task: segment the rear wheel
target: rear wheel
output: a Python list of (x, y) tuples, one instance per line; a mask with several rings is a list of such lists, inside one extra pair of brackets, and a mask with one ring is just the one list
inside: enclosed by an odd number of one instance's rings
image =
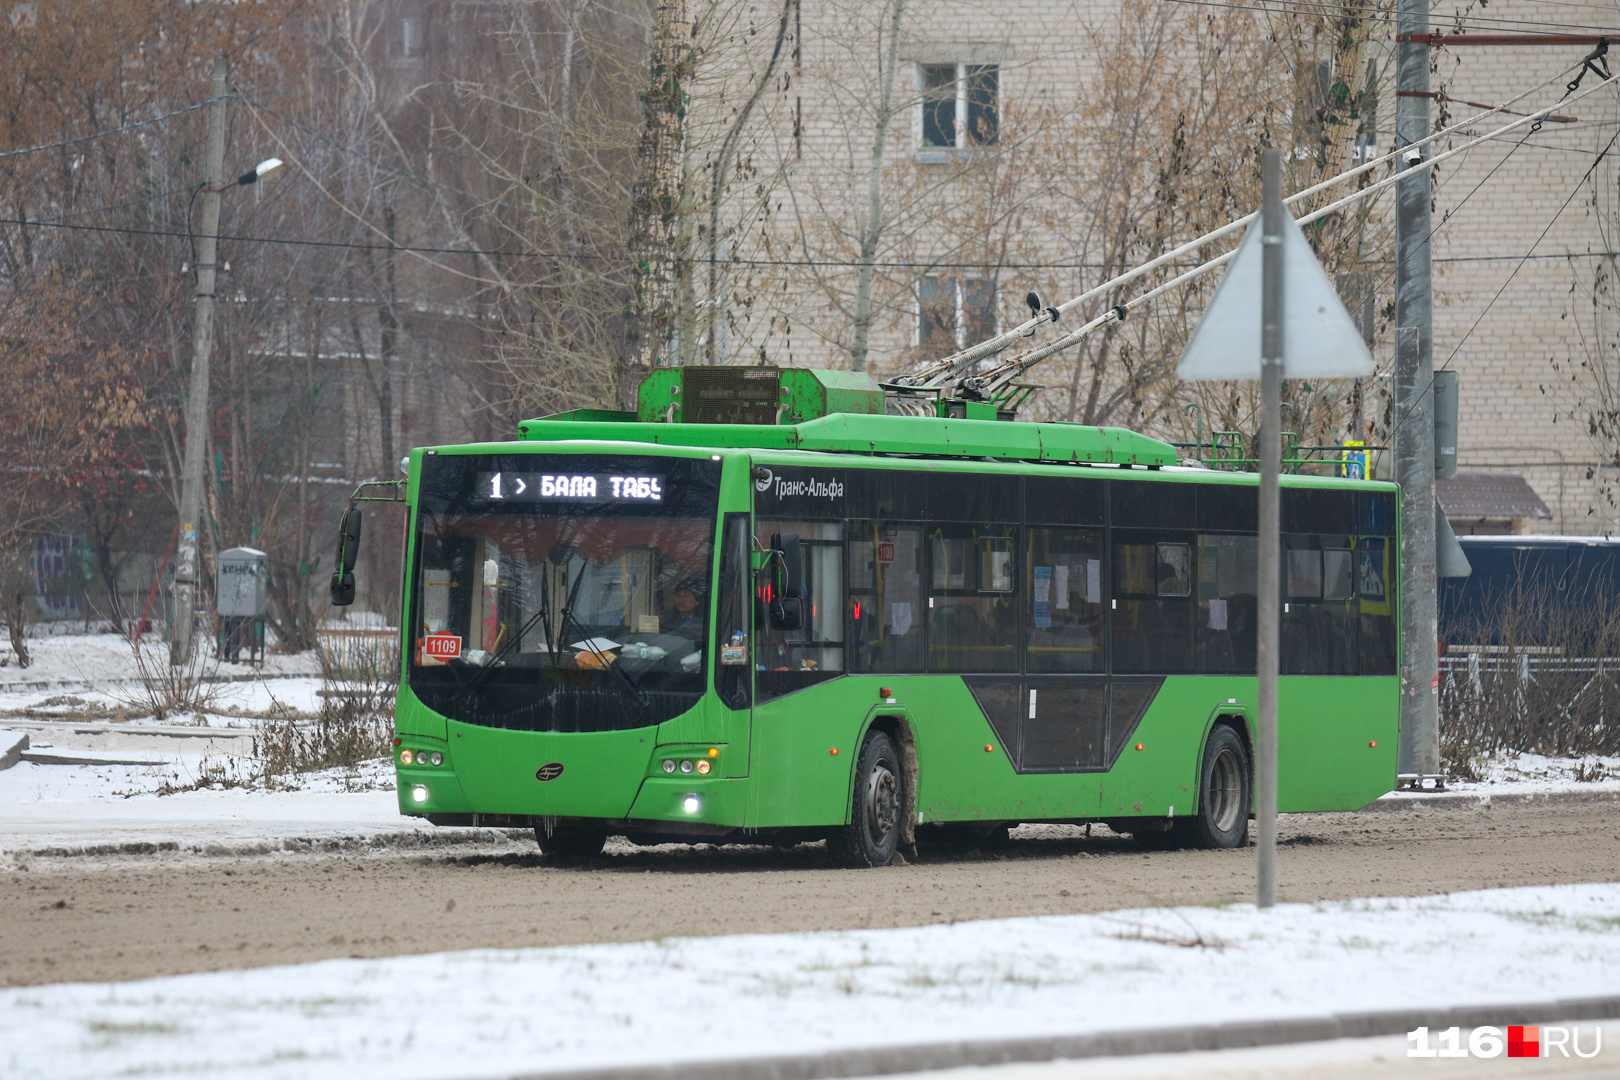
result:
[(606, 830), (558, 824), (549, 837), (542, 826), (535, 826), (535, 837), (542, 854), (549, 857), (588, 857), (598, 855), (603, 851), (607, 835)]
[(1189, 818), (1177, 820), (1178, 830), (1183, 831), (1189, 846), (1216, 849), (1228, 849), (1242, 846), (1247, 840), (1249, 813), (1252, 800), (1252, 770), (1248, 750), (1243, 739), (1233, 728), (1223, 725), (1212, 729), (1204, 751), (1198, 812)]
[(904, 807), (903, 775), (897, 748), (889, 736), (879, 730), (868, 733), (857, 761), (850, 822), (828, 837), (828, 850), (836, 861), (850, 867), (881, 867), (889, 864), (895, 855), (900, 833), (900, 817)]

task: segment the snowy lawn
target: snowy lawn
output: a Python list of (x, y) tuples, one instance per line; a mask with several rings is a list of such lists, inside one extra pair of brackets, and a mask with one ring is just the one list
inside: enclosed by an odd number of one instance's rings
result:
[(249, 790), (238, 787), (186, 790), (218, 769), (227, 777), (242, 764), (226, 756), (120, 751), (107, 756), (163, 759), (159, 766), (99, 765), (39, 765), (25, 762), (0, 772), (0, 866), (6, 852), (113, 844), (174, 842), (184, 847), (223, 844), (278, 843), (285, 839), (319, 839), (370, 835), (432, 827), (398, 813), (392, 764), (386, 761), (367, 762), (354, 769), (334, 769), (295, 777), (303, 790)]
[[(8, 649), (0, 652), (0, 714), (30, 714), (68, 719), (115, 718), (136, 723), (146, 719), (148, 711), (140, 708), (140, 675), (130, 643), (119, 634), (53, 634), (30, 640), (31, 666), (19, 669)], [(209, 654), (199, 661), (196, 673), (216, 680), (209, 709), (201, 714), (203, 723), (219, 726), (242, 726), (252, 721), (243, 717), (271, 715), (287, 709), (308, 714), (319, 710), (320, 664), (315, 651), (292, 655), (268, 654), (262, 667), (216, 663)], [(143, 645), (152, 660), (162, 661), (166, 647), (151, 634)]]
[(150, 1076), (446, 1078), (825, 1051), (836, 1048), (1066, 1034), (1387, 1009), (1545, 1000), (1620, 992), (1620, 884), (1598, 884), (1471, 892), (1424, 898), (1285, 905), (1263, 914), (1248, 905), (1122, 911), (1104, 915), (1027, 918), (892, 930), (745, 936), (524, 950), (489, 950), (182, 976), (119, 984), (62, 984), (0, 991), (0, 1073), (11, 1078)]

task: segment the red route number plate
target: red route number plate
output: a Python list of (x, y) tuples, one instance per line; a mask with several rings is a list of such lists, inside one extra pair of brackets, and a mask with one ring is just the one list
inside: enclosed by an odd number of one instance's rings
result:
[(425, 656), (440, 660), (458, 659), (462, 650), (462, 640), (461, 636), (445, 633), (434, 633), (423, 638), (423, 650)]

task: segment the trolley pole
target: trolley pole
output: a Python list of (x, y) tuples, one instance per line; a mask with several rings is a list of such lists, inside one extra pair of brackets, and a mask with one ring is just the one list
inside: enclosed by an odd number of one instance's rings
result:
[(206, 181), (201, 193), (202, 209), (201, 231), (196, 237), (196, 275), (191, 376), (185, 418), (185, 438), (175, 576), (175, 618), (170, 646), (170, 665), (188, 664), (194, 647), (195, 613), (200, 565), (198, 534), (204, 479), (208, 420), (217, 241), (223, 173), (227, 63), (221, 56), (213, 66), (206, 150)]
[(1283, 354), (1283, 207), (1281, 199), (1281, 152), (1268, 148), (1263, 161), (1261, 343), (1261, 397), (1259, 517), (1258, 526), (1257, 728), (1255, 770), (1258, 859), (1257, 905), (1266, 909), (1275, 903), (1278, 730), (1278, 682), (1280, 622), (1280, 401)]
[[(1431, 181), (1426, 171), (1409, 176), (1397, 185), (1396, 232), (1395, 478), (1401, 486), (1400, 610), (1401, 614), (1401, 696), (1398, 770), (1401, 782), (1417, 785), (1439, 774), (1436, 517), (1432, 380)], [(1424, 139), (1430, 132), (1428, 0), (1399, 0), (1397, 34), (1396, 148)], [(1404, 172), (1421, 162), (1426, 152), (1415, 150), (1399, 161)]]

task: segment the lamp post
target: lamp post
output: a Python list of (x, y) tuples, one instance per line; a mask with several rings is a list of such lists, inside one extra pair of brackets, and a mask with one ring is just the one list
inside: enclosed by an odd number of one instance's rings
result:
[(194, 645), (195, 610), (199, 572), (198, 520), (201, 514), (209, 408), (210, 360), (213, 342), (213, 314), (216, 277), (216, 255), (221, 193), (227, 188), (252, 184), (280, 168), (283, 162), (272, 157), (227, 185), (222, 178), (228, 67), (224, 58), (218, 58), (213, 66), (207, 144), (207, 174), (202, 189), (202, 230), (197, 239), (193, 350), (189, 395), (186, 406), (185, 440), (180, 501), (180, 517), (175, 574), (175, 615), (170, 646), (170, 665), (184, 665), (190, 662)]

